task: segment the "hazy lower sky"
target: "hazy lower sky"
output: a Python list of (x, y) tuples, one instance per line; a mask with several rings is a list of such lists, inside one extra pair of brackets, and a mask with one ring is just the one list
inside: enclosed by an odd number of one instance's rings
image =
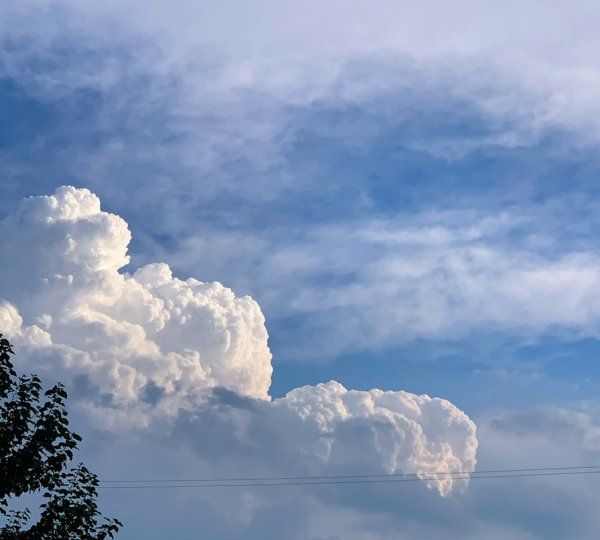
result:
[[(363, 474), (592, 465), (600, 464), (600, 244), (600, 112), (599, 5), (595, 2), (345, 2), (137, 1), (4, 1), (0, 10), (0, 328), (15, 344), (19, 368), (67, 383), (76, 429), (85, 437), (81, 456), (103, 479), (143, 479)], [(181, 490), (102, 491), (102, 507), (125, 522), (121, 539), (327, 540), (468, 539), (474, 540), (595, 539), (600, 526), (598, 480), (593, 476), (452, 482), (444, 477), (416, 484)]]

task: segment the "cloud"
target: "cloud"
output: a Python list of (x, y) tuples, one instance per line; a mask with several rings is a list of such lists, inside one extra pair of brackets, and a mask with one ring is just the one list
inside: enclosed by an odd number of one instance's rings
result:
[[(0, 327), (17, 341), (21, 366), (67, 381), (86, 429), (111, 429), (111, 437), (85, 437), (93, 445), (106, 441), (103, 472), (121, 465), (121, 475), (153, 476), (174, 466), (178, 475), (260, 471), (264, 474), (347, 472), (362, 467), (377, 471), (442, 468), (474, 460), (474, 425), (447, 402), (404, 393), (355, 392), (335, 383), (295, 390), (282, 400), (269, 398), (270, 358), (260, 308), (219, 285), (178, 279), (172, 276), (207, 276), (253, 294), (267, 314), (284, 356), (323, 358), (421, 339), (454, 339), (498, 332), (520, 337), (598, 335), (598, 259), (593, 222), (598, 111), (597, 9), (590, 4), (565, 7), (558, 2), (492, 7), (474, 2), (427, 2), (416, 7), (384, 2), (377, 10), (362, 2), (305, 2), (283, 12), (271, 2), (225, 4), (140, 2), (30, 3), (3, 1), (0, 99), (6, 115), (0, 142), (3, 193), (0, 214), (12, 214), (2, 226), (2, 270)], [(461, 537), (481, 539), (596, 538), (594, 486), (570, 488), (557, 481), (550, 490), (542, 484), (485, 488), (474, 482), (465, 496), (438, 498), (423, 489), (302, 489), (300, 493), (147, 496), (139, 512), (126, 494), (113, 513), (131, 512), (132, 537), (164, 538), (177, 522), (187, 537), (252, 538), (377, 539)], [(509, 468), (525, 450), (534, 465), (544, 456), (560, 459), (596, 445), (595, 422), (565, 413), (499, 415), (478, 439), (497, 443)], [(11, 206), (25, 194), (51, 192), (56, 179), (88, 185), (134, 227), (133, 265), (125, 268), (129, 231), (117, 218), (99, 211), (99, 201), (87, 193), (55, 194), (56, 208), (44, 198), (31, 200), (15, 213)], [(109, 444), (133, 424), (143, 431), (134, 450)], [(429, 214), (427, 208), (478, 207), (479, 213)], [(537, 206), (554, 196), (554, 231)], [(172, 268), (151, 264), (137, 274), (141, 261), (168, 260)], [(516, 200), (524, 204), (507, 219), (503, 211)], [(446, 494), (451, 487), (436, 481), (433, 485)]]
[[(299, 437), (290, 430), (288, 440), (303, 453), (325, 457), (329, 466), (350, 470), (360, 462), (363, 470), (374, 470), (379, 467), (388, 472), (412, 470), (416, 472), (434, 471), (447, 472), (460, 468), (470, 470), (474, 469), (477, 444), (473, 425), (465, 414), (448, 401), (427, 396), (418, 396), (406, 392), (360, 391), (346, 390), (340, 383), (332, 382), (314, 387), (307, 386), (290, 391), (284, 399), (274, 401), (275, 406), (302, 419), (303, 430), (313, 431), (312, 437)], [(449, 493), (458, 482), (440, 476), (435, 482), (441, 493)]]
[[(572, 464), (595, 464), (600, 457), (600, 425), (598, 421), (598, 404), (594, 400), (585, 406), (576, 409), (549, 405), (506, 411), (488, 411), (482, 419), (482, 428), (487, 439), (486, 454), (493, 453), (501, 440), (505, 444), (506, 454), (500, 455), (486, 456), (486, 459), (501, 459), (503, 463), (517, 463), (521, 466), (534, 466), (526, 460), (536, 455), (544, 455), (547, 461), (559, 464), (565, 464), (568, 458)], [(513, 445), (518, 441), (518, 446)]]
[[(345, 65), (358, 59), (409, 58), (434, 67), (429, 79), (435, 80), (448, 67), (450, 83), (460, 92), (472, 93), (484, 107), (496, 112), (500, 121), (515, 112), (520, 119), (540, 130), (561, 126), (579, 131), (598, 142), (599, 129), (590, 110), (598, 111), (597, 90), (600, 66), (591, 52), (598, 41), (593, 24), (600, 16), (598, 8), (582, 0), (571, 10), (556, 2), (527, 4), (512, 2), (499, 9), (468, 0), (455, 3), (450, 11), (444, 1), (432, 0), (418, 6), (384, 1), (375, 12), (363, 1), (321, 3), (308, 1), (285, 11), (274, 1), (257, 2), (250, 14), (245, 3), (233, 0), (215, 8), (211, 3), (181, 0), (175, 12), (168, 1), (155, 2), (151, 8), (138, 0), (119, 2), (88, 2), (82, 10), (80, 3), (67, 0), (63, 2), (3, 2), (4, 33), (11, 38), (20, 32), (34, 38), (21, 43), (29, 52), (31, 43), (49, 44), (49, 37), (62, 39), (66, 20), (72, 33), (91, 36), (96, 43), (107, 43), (107, 36), (148, 36), (160, 54), (154, 61), (157, 73), (178, 69), (194, 82), (196, 94), (212, 94), (212, 75), (226, 96), (234, 89), (266, 91), (274, 100), (291, 104), (316, 100), (345, 87), (339, 76)], [(63, 71), (70, 80), (92, 82), (104, 89), (115, 81), (115, 66), (109, 62), (96, 72), (84, 68), (81, 79), (72, 68)], [(377, 71), (352, 85), (368, 93), (380, 86), (382, 80), (399, 82), (394, 77), (394, 68), (390, 65), (383, 80)], [(45, 74), (37, 80), (55, 88), (63, 86), (58, 75)], [(208, 73), (194, 73), (199, 66), (209, 67)], [(131, 44), (139, 46), (141, 39), (133, 39)], [(503, 74), (500, 78), (489, 76), (494, 72)], [(484, 80), (493, 84), (472, 84)], [(251, 15), (254, 24), (246, 24)]]
[[(579, 169), (590, 156), (575, 159), (560, 146), (576, 144), (556, 123), (544, 124), (550, 100), (543, 89), (526, 87), (490, 64), (480, 68), (455, 57), (445, 62), (415, 60), (418, 55), (394, 50), (387, 54), (335, 57), (336, 70), (314, 73), (306, 57), (289, 60), (229, 57), (208, 46), (186, 52), (185, 60), (174, 61), (167, 44), (121, 26), (91, 10), (86, 18), (69, 6), (39, 12), (9, 1), (0, 70), (8, 86), (0, 94), (8, 110), (20, 111), (4, 136), (9, 142), (0, 151), (6, 195), (0, 202), (0, 210), (9, 211), (11, 203), (25, 193), (52, 191), (58, 178), (88, 185), (135, 227), (134, 262), (167, 260), (178, 275), (206, 275), (253, 295), (279, 331), (287, 325), (301, 325), (314, 345), (286, 340), (280, 355), (330, 357), (355, 349), (372, 350), (416, 339), (451, 339), (489, 330), (535, 337), (557, 329), (596, 336), (598, 303), (595, 287), (598, 255), (593, 243), (580, 247), (576, 232), (555, 252), (510, 238), (521, 233), (517, 224), (469, 238), (462, 229), (478, 228), (489, 213), (501, 220), (505, 206), (525, 202), (515, 213), (535, 213), (540, 196), (568, 200), (550, 216), (562, 226), (569, 211), (587, 213), (582, 223), (595, 222), (592, 195), (595, 177)], [(480, 214), (451, 218), (423, 215), (422, 209), (451, 205), (481, 208)], [(527, 229), (545, 229), (548, 219), (542, 225), (530, 218)], [(571, 181), (566, 189), (562, 171), (546, 172), (564, 166)], [(551, 135), (568, 139), (549, 144)]]
[[(324, 184), (288, 162), (291, 146), (304, 143), (302, 132), (334, 133), (337, 140), (351, 141), (354, 154), (378, 136), (410, 148), (418, 153), (453, 159), (477, 150), (496, 148), (527, 148), (565, 128), (547, 109), (566, 110), (554, 104), (546, 89), (530, 85), (471, 51), (444, 56), (443, 60), (425, 60), (412, 48), (395, 47), (369, 53), (336, 51), (331, 60), (315, 59), (313, 55), (290, 55), (268, 31), (260, 33), (272, 43), (266, 52), (242, 59), (222, 51), (233, 39), (218, 40), (211, 25), (204, 26), (212, 14), (225, 15), (209, 6), (183, 2), (176, 16), (166, 3), (149, 10), (145, 4), (131, 0), (124, 9), (101, 2), (86, 3), (85, 15), (76, 2), (29, 3), (3, 2), (4, 35), (0, 64), (6, 108), (18, 112), (19, 121), (9, 122), (3, 135), (12, 141), (0, 154), (6, 170), (7, 186), (22, 182), (18, 195), (26, 193), (33, 174), (37, 185), (48, 185), (48, 170), (70, 181), (85, 181), (106, 199), (123, 206), (156, 207), (156, 196), (170, 194), (168, 203), (178, 209), (161, 221), (152, 219), (162, 234), (170, 233), (188, 214), (211, 199), (203, 212), (217, 213), (217, 194), (229, 193), (255, 204)], [(137, 202), (127, 201), (114, 183), (126, 169), (128, 186), (138, 194)], [(386, 25), (395, 19), (393, 35), (398, 36), (397, 25), (406, 23), (406, 13), (374, 21)], [(331, 7), (332, 21), (351, 16), (352, 10)], [(196, 40), (174, 56), (172, 49), (184, 44), (185, 27)], [(353, 124), (343, 114), (352, 111), (362, 120)], [(275, 11), (295, 30), (302, 28), (288, 20), (288, 14)], [(481, 15), (480, 10), (466, 3), (462, 8)], [(388, 11), (396, 12), (396, 4), (387, 4)], [(593, 121), (587, 108), (584, 121)], [(306, 6), (306, 15), (317, 9)], [(253, 49), (245, 45), (239, 49), (246, 52)], [(276, 9), (267, 3), (261, 9)], [(179, 19), (189, 9), (190, 16)]]
[[(506, 540), (510, 539), (527, 540), (573, 538), (592, 540), (596, 538), (599, 521), (597, 475), (472, 480), (465, 492), (437, 498), (420, 483), (374, 485), (314, 486), (246, 489), (180, 490), (166, 491), (111, 492), (106, 504), (125, 520), (124, 538), (136, 538), (148, 531), (148, 539), (161, 539), (177, 522), (181, 537), (209, 536), (232, 540), (272, 537), (324, 540), (390, 540), (418, 538), (433, 540), (448, 538)], [(227, 414), (244, 410), (249, 404), (234, 403), (227, 397), (219, 396), (212, 401), (212, 419), (208, 419), (209, 407), (197, 413), (206, 415), (203, 421), (180, 418), (182, 431), (137, 439), (119, 433), (114, 440), (96, 439), (94, 463), (97, 469), (111, 471), (113, 477), (143, 477), (150, 470), (164, 478), (187, 477), (191, 469), (200, 477), (234, 477), (279, 475), (284, 471), (295, 473), (306, 465), (306, 456), (294, 456), (294, 463), (281, 462), (283, 455), (290, 457), (274, 429), (261, 435), (269, 438), (269, 445), (258, 450), (251, 436), (254, 427), (249, 425), (244, 434), (246, 444), (240, 445), (240, 438), (221, 441), (220, 448), (238, 445), (239, 453), (218, 460), (189, 449), (197, 448), (201, 441), (210, 446), (213, 438), (206, 435), (225, 432), (208, 429), (212, 425), (224, 426)], [(597, 403), (586, 408), (527, 407), (517, 410), (501, 409), (483, 414), (478, 421), (478, 469), (485, 470), (526, 467), (593, 465), (599, 458)], [(273, 531), (286, 518), (281, 532)], [(299, 436), (291, 436), (290, 445), (294, 445)], [(360, 437), (353, 442), (361, 446)], [(289, 436), (284, 430), (280, 438)]]
[[(269, 402), (249, 400), (218, 389), (204, 406), (178, 417), (174, 438), (182, 441), (206, 459), (215, 460), (234, 469), (244, 466), (255, 471), (258, 463), (269, 463), (270, 471), (279, 471), (281, 475), (300, 474), (350, 474), (356, 470), (371, 471), (378, 474), (406, 471), (424, 474), (433, 472), (436, 479), (428, 484), (447, 496), (454, 488), (460, 490), (466, 487), (463, 482), (446, 478), (444, 472), (474, 469), (477, 444), (474, 425), (465, 414), (448, 401), (423, 395), (419, 396), (407, 392), (374, 390), (366, 391), (349, 390), (336, 381), (294, 389), (283, 397)], [(204, 433), (218, 434), (219, 439), (204, 442)]]
[(257, 304), (249, 297), (236, 298), (232, 291), (217, 283), (203, 283), (193, 279), (182, 281), (172, 277), (170, 270), (165, 264), (148, 265), (131, 275), (119, 273), (119, 269), (128, 263), (127, 248), (131, 236), (125, 222), (118, 217), (101, 211), (99, 199), (88, 191), (63, 186), (51, 196), (26, 199), (0, 226), (5, 241), (0, 249), (2, 259), (10, 262), (2, 273), (0, 296), (18, 307), (20, 314), (25, 317), (24, 329), (19, 327), (17, 312), (9, 304), (4, 307), (9, 337), (37, 333), (53, 346), (48, 354), (57, 353), (56, 364), (66, 373), (87, 375), (100, 391), (110, 393), (115, 402), (125, 405), (138, 402), (149, 381), (167, 393), (160, 407), (176, 407), (193, 392), (219, 385), (230, 387), (245, 395), (265, 399), (270, 384), (271, 366), (264, 318)]
[[(285, 332), (285, 320), (311, 337), (312, 344), (295, 344), (293, 335), (288, 342), (279, 345), (279, 351), (287, 357), (334, 357), (341, 354), (406, 344), (418, 340), (456, 340), (484, 334), (506, 335), (520, 340), (546, 336), (597, 337), (600, 330), (600, 256), (589, 233), (558, 231), (560, 222), (539, 209), (528, 214), (517, 207), (509, 211), (493, 214), (468, 211), (419, 213), (388, 219), (367, 219), (295, 229), (282, 241), (280, 236), (267, 233), (255, 234), (193, 236), (182, 241), (173, 258), (182, 272), (189, 272), (201, 253), (207, 253), (203, 266), (209, 275), (228, 274), (230, 281), (238, 287), (253, 291), (272, 320), (283, 321), (276, 327)], [(536, 224), (543, 223), (542, 232), (536, 230)]]
[[(258, 304), (248, 296), (239, 297), (219, 283), (204, 283), (192, 278), (184, 281), (175, 278), (166, 264), (150, 264), (130, 273), (120, 271), (128, 262), (127, 248), (131, 235), (124, 220), (101, 210), (99, 198), (87, 190), (66, 186), (57, 189), (53, 195), (27, 198), (0, 223), (0, 236), (6, 239), (0, 247), (0, 259), (9, 262), (0, 269), (0, 319), (2, 330), (16, 345), (22, 369), (40, 371), (69, 382), (95, 426), (114, 431), (179, 426), (200, 454), (214, 450), (211, 459), (224, 459), (247, 446), (265, 454), (265, 445), (276, 446), (282, 453), (277, 459), (313, 471), (359, 467), (388, 472), (407, 471), (422, 473), (474, 468), (477, 443), (473, 421), (448, 401), (401, 392), (352, 391), (335, 382), (293, 390), (281, 399), (272, 400), (268, 393), (272, 369), (264, 318)], [(428, 482), (444, 495), (465, 483), (441, 477)], [(192, 437), (212, 432), (214, 447)]]

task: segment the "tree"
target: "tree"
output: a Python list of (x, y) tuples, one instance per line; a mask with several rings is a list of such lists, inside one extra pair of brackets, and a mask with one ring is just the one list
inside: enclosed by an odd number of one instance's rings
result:
[[(112, 538), (122, 525), (118, 520), (103, 517), (98, 508), (97, 501), (98, 478), (82, 464), (69, 468), (81, 437), (69, 430), (68, 413), (66, 407), (67, 394), (63, 386), (59, 383), (43, 393), (41, 380), (35, 375), (17, 376), (10, 358), (14, 353), (9, 342), (0, 333), (0, 517), (5, 522), (0, 525), (0, 540), (100, 540)], [(40, 506), (39, 518), (33, 524), (29, 510), (19, 511), (9, 510), (9, 502), (24, 494), (40, 493), (45, 501)]]

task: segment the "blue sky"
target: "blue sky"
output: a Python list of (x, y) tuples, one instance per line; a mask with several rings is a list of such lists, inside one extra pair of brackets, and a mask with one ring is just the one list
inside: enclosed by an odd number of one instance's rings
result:
[[(0, 109), (0, 217), (8, 216), (25, 196), (49, 195), (62, 184), (89, 189), (101, 199), (103, 210), (123, 217), (132, 233), (127, 273), (153, 261), (167, 262), (177, 277), (219, 282), (256, 300), (265, 315), (274, 370), (270, 395), (278, 399), (296, 387), (337, 379), (348, 388), (398, 390), (443, 397), (467, 413), (478, 424), (479, 461), (487, 466), (589, 464), (600, 457), (597, 429), (600, 284), (597, 93), (599, 72), (594, 24), (600, 13), (594, 5), (527, 2), (483, 6), (472, 3), (425, 2), (422, 7), (384, 2), (378, 7), (360, 2), (292, 5), (286, 13), (270, 2), (259, 2), (252, 13), (239, 1), (218, 7), (202, 2), (182, 2), (174, 9), (159, 1), (151, 10), (132, 0), (124, 3), (7, 3), (1, 8)], [(549, 490), (550, 483), (515, 483), (519, 504), (510, 509), (506, 485), (470, 486), (463, 497), (433, 499), (427, 490), (400, 499), (407, 505), (399, 534), (396, 495), (385, 491), (313, 494), (305, 505), (286, 493), (282, 501), (262, 500), (246, 523), (227, 526), (228, 502), (194, 495), (164, 510), (182, 526), (178, 538), (280, 538), (281, 516), (292, 515), (289, 538), (302, 538), (309, 525), (313, 539), (350, 538), (348, 531), (327, 531), (325, 515), (361, 522), (361, 538), (594, 538), (596, 496), (588, 481), (568, 479)], [(151, 451), (138, 472), (150, 476), (178, 459), (209, 471), (212, 461), (194, 444), (204, 463), (188, 456), (194, 427), (179, 427), (180, 445), (172, 448), (154, 434), (117, 435), (111, 447), (102, 432), (80, 420), (89, 443), (85, 450), (101, 475), (117, 474), (149, 436)], [(151, 492), (128, 502), (122, 538), (164, 534), (159, 522), (150, 534), (144, 529), (143, 506), (158, 504)], [(124, 500), (116, 496), (105, 503), (118, 514)], [(16, 290), (8, 300), (27, 315)], [(240, 472), (265, 464), (238, 461)], [(217, 422), (206, 427), (214, 434), (225, 428)]]

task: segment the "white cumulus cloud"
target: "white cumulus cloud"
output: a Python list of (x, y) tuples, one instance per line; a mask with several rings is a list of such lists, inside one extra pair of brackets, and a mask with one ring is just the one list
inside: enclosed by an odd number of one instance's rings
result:
[[(474, 469), (477, 444), (472, 423), (465, 413), (446, 400), (400, 391), (383, 391), (376, 389), (368, 391), (348, 390), (338, 382), (332, 381), (326, 384), (302, 387), (289, 392), (284, 399), (276, 400), (274, 405), (297, 417), (288, 425), (293, 427), (289, 434), (293, 445), (305, 453), (322, 457), (329, 465), (337, 468), (352, 467), (359, 463), (363, 470), (375, 470), (379, 467), (387, 472), (408, 471), (419, 473), (440, 473), (434, 483), (442, 493), (449, 493), (456, 481), (443, 474), (454, 471)], [(298, 431), (296, 418), (300, 419), (303, 430)]]
[(226, 386), (248, 396), (266, 399), (272, 371), (264, 318), (258, 305), (248, 296), (238, 298), (220, 283), (203, 283), (193, 279), (183, 281), (173, 277), (168, 266), (163, 264), (149, 265), (132, 274), (118, 272), (128, 262), (127, 249), (131, 236), (125, 222), (117, 216), (101, 211), (99, 199), (87, 190), (61, 186), (52, 196), (28, 198), (0, 225), (0, 233), (5, 240), (0, 248), (0, 255), (7, 263), (1, 272), (0, 296), (6, 301), (2, 310), (8, 336), (17, 338), (35, 333), (56, 353), (56, 366), (86, 374), (104, 392), (109, 392), (119, 404), (136, 403), (149, 381), (163, 388), (175, 401), (201, 389), (219, 385)]
[[(0, 270), (0, 328), (16, 345), (21, 367), (50, 374), (80, 389), (80, 404), (106, 429), (151, 427), (155, 421), (170, 426), (183, 411), (191, 419), (204, 417), (220, 387), (249, 405), (243, 414), (232, 415), (237, 443), (246, 444), (250, 440), (260, 448), (279, 438), (287, 461), (300, 460), (310, 471), (356, 467), (389, 472), (404, 471), (423, 473), (473, 469), (477, 444), (474, 423), (449, 401), (402, 392), (352, 391), (335, 382), (293, 390), (283, 398), (272, 400), (269, 394), (272, 369), (265, 320), (257, 303), (248, 296), (239, 297), (221, 284), (174, 278), (167, 264), (149, 264), (130, 274), (121, 270), (129, 262), (127, 250), (131, 235), (123, 219), (101, 210), (99, 198), (87, 190), (68, 186), (57, 189), (53, 195), (26, 199), (0, 223), (0, 258), (5, 261)], [(453, 482), (441, 475), (429, 484), (445, 495), (453, 489)], [(232, 425), (216, 423), (216, 430)], [(221, 448), (223, 456), (233, 448)]]

